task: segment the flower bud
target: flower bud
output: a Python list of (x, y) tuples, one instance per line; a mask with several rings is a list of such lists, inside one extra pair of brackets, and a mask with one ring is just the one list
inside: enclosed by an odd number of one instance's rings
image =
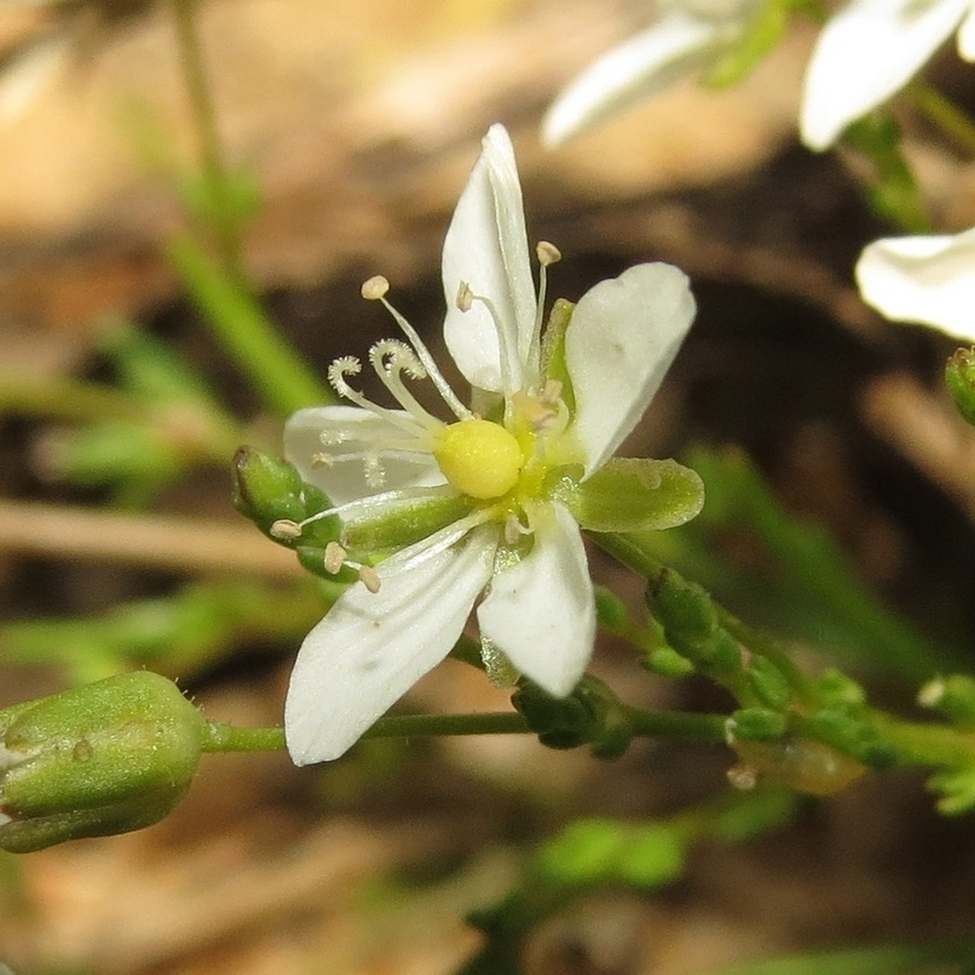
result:
[(296, 468), (286, 461), (271, 457), (251, 447), (243, 446), (237, 451), (232, 462), (233, 504), (240, 513), (254, 522), (260, 530), (274, 540), (291, 548), (299, 546), (324, 550), (328, 542), (337, 538), (339, 519), (335, 516), (309, 521), (292, 536), (287, 537), (271, 531), (276, 522), (291, 522), (296, 526), (317, 513), (332, 508), (329, 499), (318, 489), (303, 481)]
[(170, 680), (153, 673), (142, 671), (113, 677), (0, 711), (0, 848), (10, 852), (29, 852), (71, 839), (125, 832), (153, 824), (167, 815), (184, 796), (197, 769), (206, 721)]

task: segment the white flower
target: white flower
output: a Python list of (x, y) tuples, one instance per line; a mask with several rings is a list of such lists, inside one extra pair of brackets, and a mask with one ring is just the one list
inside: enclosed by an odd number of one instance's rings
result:
[[(592, 288), (576, 305), (569, 327), (540, 334), (546, 265), (559, 258), (553, 245), (539, 244), (542, 293), (536, 300), (516, 164), (507, 131), (494, 125), (455, 212), (444, 246), (445, 341), (460, 370), (473, 386), (478, 415), (459, 402), (411, 326), (385, 301), (386, 279), (370, 279), (362, 293), (387, 305), (409, 341), (385, 340), (370, 350), (371, 364), (403, 409), (390, 411), (369, 402), (347, 382), (361, 367), (351, 357), (334, 362), (328, 375), (339, 393), (357, 405), (302, 409), (288, 421), (285, 437), (287, 458), (337, 505), (345, 534), (325, 552), (329, 572), (351, 565), (364, 584), (352, 584), (305, 640), (298, 655), (286, 701), (285, 728), (289, 751), (298, 765), (336, 758), (454, 646), (480, 593), (487, 592), (476, 611), (486, 661), (500, 652), (507, 661), (553, 695), (566, 696), (582, 676), (593, 648), (595, 625), (593, 591), (579, 527), (668, 527), (693, 517), (701, 505), (698, 477), (671, 461), (607, 461), (649, 404), (692, 321), (695, 308), (684, 273), (666, 264), (642, 264)], [(402, 382), (402, 375), (430, 378), (456, 420), (447, 424), (421, 408)], [(384, 545), (399, 550), (373, 567), (357, 555), (378, 524), (391, 533)], [(284, 522), (278, 530), (292, 539), (302, 526)], [(672, 500), (654, 513), (654, 496)]]
[(975, 2), (971, 0), (850, 0), (826, 25), (819, 36), (806, 75), (800, 127), (803, 140), (810, 148), (821, 150), (830, 146), (847, 126), (881, 104), (906, 84), (956, 29), (959, 54), (968, 61), (975, 61)]
[(755, 0), (657, 0), (664, 14), (654, 25), (603, 55), (563, 90), (549, 109), (542, 123), (542, 138), (547, 145), (554, 146), (604, 121), (689, 74), (714, 62), (739, 36), (750, 19), (756, 5)]
[(936, 327), (953, 337), (966, 342), (975, 342), (975, 228), (957, 235), (914, 236), (876, 240), (864, 249), (856, 267), (856, 276), (863, 300), (894, 321), (916, 322)]

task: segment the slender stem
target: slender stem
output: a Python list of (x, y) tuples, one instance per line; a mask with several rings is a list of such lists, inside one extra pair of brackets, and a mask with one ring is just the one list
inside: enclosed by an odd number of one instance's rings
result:
[(633, 735), (637, 737), (663, 737), (724, 742), (727, 717), (722, 715), (675, 712), (651, 711), (623, 705)]
[(212, 197), (212, 230), (225, 272), (242, 288), (246, 279), (243, 266), (242, 251), (232, 194), (220, 144), (215, 110), (206, 74), (196, 23), (197, 0), (173, 0), (178, 47), (199, 145), (200, 161), (207, 191)]
[(922, 79), (916, 79), (905, 89), (917, 108), (921, 112), (947, 136), (952, 139), (969, 154), (975, 155), (975, 123), (970, 116), (936, 88)]
[[(363, 734), (362, 738), (467, 736), (490, 734), (531, 734), (532, 730), (523, 716), (516, 712), (483, 712), (467, 714), (430, 715), (400, 715), (381, 718)], [(678, 713), (652, 711), (622, 705), (635, 736), (682, 738), (720, 742), (724, 740), (725, 715)], [(243, 728), (224, 723), (208, 723), (202, 750), (208, 752), (235, 752), (281, 750), (285, 747), (284, 733), (282, 728)]]

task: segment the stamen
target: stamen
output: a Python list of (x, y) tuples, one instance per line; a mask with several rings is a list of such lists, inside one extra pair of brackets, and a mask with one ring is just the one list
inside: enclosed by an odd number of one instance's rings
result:
[(534, 364), (540, 362), (541, 348), (541, 336), (545, 307), (547, 287), (547, 268), (561, 259), (561, 253), (555, 245), (547, 241), (539, 241), (536, 247), (536, 255), (540, 264), (539, 275), (539, 285), (535, 316), (528, 355), (528, 362)]
[(364, 299), (369, 300), (381, 300), (388, 291), (390, 286), (388, 280), (383, 275), (375, 275), (363, 283), (361, 287), (361, 294)]
[(554, 406), (560, 398), (563, 387), (563, 382), (551, 378), (547, 380), (541, 395), (541, 401)]
[(439, 370), (433, 357), (413, 327), (385, 298), (389, 288), (389, 282), (385, 277), (377, 275), (366, 281), (361, 288), (362, 296), (368, 300), (379, 300), (396, 321), (415, 351), (417, 357), (445, 403), (458, 419), (466, 419), (471, 415), (469, 410), (463, 405)]
[(337, 574), (340, 570), (345, 562), (348, 554), (346, 549), (336, 541), (330, 541), (325, 548), (323, 563), (325, 570), (331, 574)]
[(373, 567), (363, 564), (358, 566), (358, 571), (359, 579), (370, 593), (375, 594), (379, 592), (381, 587), (381, 580), (379, 575)]
[(332, 541), (326, 546), (323, 563), (325, 570), (331, 574), (337, 574), (345, 565), (357, 571), (359, 579), (370, 593), (378, 593), (381, 587), (381, 580), (375, 569), (371, 566), (348, 559), (346, 549), (337, 542)]
[(467, 283), (462, 283), (458, 293), (457, 306), (462, 311), (469, 310), (474, 301), (481, 303), (487, 310), (495, 327), (499, 345), (499, 355), (502, 377), (502, 385), (505, 390), (511, 390), (513, 386), (511, 374), (511, 360), (509, 356), (510, 348), (509, 337), (493, 302), (490, 298), (473, 293)]
[(333, 455), (325, 452), (318, 452), (311, 455), (311, 463), (312, 467), (321, 468), (329, 468), (333, 466), (335, 459)]
[(516, 546), (522, 537), (533, 533), (533, 529), (522, 524), (518, 516), (514, 512), (509, 512), (505, 519), (503, 532), (505, 544), (511, 547)]
[(559, 262), (562, 257), (561, 251), (554, 245), (550, 242), (542, 240), (538, 242), (536, 246), (536, 255), (539, 262), (542, 267), (547, 267)]
[(269, 534), (274, 538), (281, 541), (287, 541), (296, 539), (300, 537), (302, 533), (302, 525), (289, 519), (279, 519), (272, 523), (269, 529)]

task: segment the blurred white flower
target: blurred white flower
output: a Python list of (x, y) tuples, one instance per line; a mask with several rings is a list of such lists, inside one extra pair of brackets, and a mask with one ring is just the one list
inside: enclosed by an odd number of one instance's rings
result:
[(850, 0), (824, 27), (817, 41), (806, 75), (800, 125), (803, 142), (812, 149), (822, 150), (830, 146), (847, 126), (881, 104), (906, 84), (946, 40), (956, 31), (959, 55), (969, 61), (975, 61), (975, 2), (971, 0)]
[(957, 235), (920, 236), (880, 239), (865, 247), (856, 267), (856, 278), (863, 299), (886, 317), (895, 321), (914, 322), (932, 326), (959, 340), (975, 343), (975, 228)]
[[(609, 459), (649, 404), (690, 325), (695, 308), (684, 273), (666, 264), (642, 264), (592, 288), (576, 305), (567, 329), (541, 332), (545, 266), (559, 258), (553, 245), (538, 245), (543, 284), (535, 297), (520, 187), (511, 143), (503, 126), (490, 129), (443, 245), (443, 283), (448, 306), (443, 335), (456, 364), (474, 388), (478, 415), (459, 402), (412, 327), (385, 301), (386, 279), (370, 279), (362, 293), (387, 305), (410, 343), (388, 339), (372, 348), (369, 361), (402, 410), (377, 407), (348, 384), (361, 367), (352, 356), (335, 361), (328, 375), (339, 393), (357, 405), (302, 409), (287, 422), (285, 452), (304, 477), (330, 495), (346, 533), (325, 552), (327, 570), (358, 569), (362, 584), (351, 585), (304, 641), (292, 675), (284, 713), (289, 754), (300, 765), (337, 758), (418, 679), (449, 654), (482, 590), (477, 615), (486, 660), (499, 654), (553, 695), (566, 696), (582, 676), (594, 646), (595, 602), (578, 522), (598, 530), (672, 526), (696, 515), (703, 497), (698, 476), (671, 461)], [(376, 566), (353, 559), (361, 523), (386, 519), (422, 523), (415, 539)], [(430, 378), (455, 419), (447, 424), (424, 410), (405, 387), (402, 376)], [(301, 524), (279, 524), (283, 536), (300, 538)], [(431, 509), (445, 514), (437, 524), (426, 517)], [(610, 502), (600, 501), (608, 477)], [(673, 503), (655, 502), (669, 493)]]
[(542, 124), (542, 139), (550, 147), (608, 119), (692, 72), (705, 68), (716, 60), (741, 34), (757, 7), (757, 0), (657, 0), (663, 15), (650, 28), (634, 36), (598, 59), (560, 93), (547, 112)]

